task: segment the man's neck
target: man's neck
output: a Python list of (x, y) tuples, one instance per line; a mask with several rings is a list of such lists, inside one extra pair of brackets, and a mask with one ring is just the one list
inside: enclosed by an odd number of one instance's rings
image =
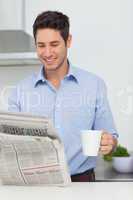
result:
[(52, 71), (53, 70), (49, 70), (45, 71), (45, 76), (47, 80), (51, 82), (51, 83), (55, 88), (59, 88), (60, 84), (61, 81), (68, 72), (69, 68), (69, 65), (67, 61), (64, 63), (62, 63), (64, 64), (57, 69)]

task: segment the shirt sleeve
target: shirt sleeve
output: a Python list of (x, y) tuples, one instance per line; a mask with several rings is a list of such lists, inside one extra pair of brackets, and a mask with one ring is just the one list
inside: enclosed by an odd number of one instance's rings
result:
[(107, 97), (107, 91), (106, 86), (103, 80), (99, 79), (98, 81), (97, 92), (96, 102), (95, 113), (95, 117), (93, 127), (94, 130), (102, 130), (102, 129), (107, 131), (112, 134), (113, 134), (114, 137), (118, 137), (118, 135), (115, 126), (112, 114)]
[(13, 88), (8, 98), (8, 111), (15, 112), (20, 112), (21, 110), (19, 99), (19, 97), (20, 91), (18, 87), (14, 87), (16, 88)]

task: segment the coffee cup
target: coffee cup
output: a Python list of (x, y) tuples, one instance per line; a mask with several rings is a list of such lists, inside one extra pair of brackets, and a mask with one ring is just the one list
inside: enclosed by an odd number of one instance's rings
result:
[(101, 138), (102, 132), (101, 130), (81, 130), (81, 136), (82, 146), (83, 154), (87, 156), (97, 156), (99, 151)]

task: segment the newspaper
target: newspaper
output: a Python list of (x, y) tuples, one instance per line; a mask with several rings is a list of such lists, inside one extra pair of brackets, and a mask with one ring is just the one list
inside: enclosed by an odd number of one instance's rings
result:
[(71, 181), (68, 171), (64, 151), (64, 147), (50, 120), (48, 118), (29, 115), (29, 114), (16, 113), (6, 112), (0, 112), (0, 177), (2, 184), (15, 185), (59, 185), (63, 186), (68, 185)]

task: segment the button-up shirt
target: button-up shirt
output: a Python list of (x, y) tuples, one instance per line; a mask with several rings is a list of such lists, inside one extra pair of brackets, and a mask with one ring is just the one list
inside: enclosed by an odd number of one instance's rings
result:
[(102, 79), (95, 75), (79, 68), (73, 67), (70, 63), (68, 73), (61, 82), (59, 88), (57, 89), (45, 78), (44, 67), (41, 68), (38, 74), (33, 74), (29, 77), (19, 83), (12, 92), (9, 98), (9, 111), (18, 112), (26, 112), (39, 115), (41, 116), (45, 116), (51, 119), (55, 128), (56, 128), (58, 134), (63, 143), (66, 157), (69, 169), (71, 175), (83, 172), (96, 166), (96, 157), (90, 157), (83, 155), (81, 141), (81, 130), (89, 129), (94, 130), (99, 130), (104, 129), (112, 134), (117, 137), (117, 135), (112, 115), (107, 98), (105, 82)]

